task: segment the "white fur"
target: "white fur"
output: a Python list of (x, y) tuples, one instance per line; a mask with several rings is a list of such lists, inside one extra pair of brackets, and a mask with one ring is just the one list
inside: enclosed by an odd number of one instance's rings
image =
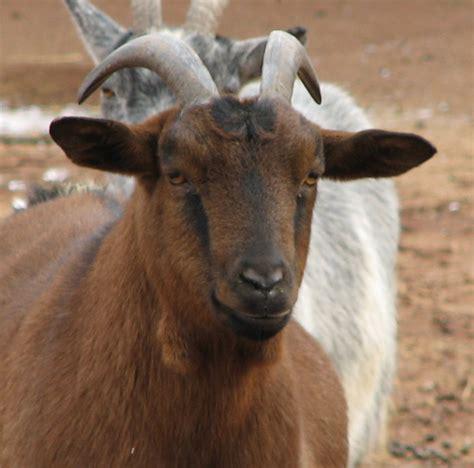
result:
[[(394, 271), (399, 231), (398, 202), (393, 183), (389, 180), (364, 179), (358, 181), (341, 183), (325, 180), (320, 181), (313, 221), (310, 248), (305, 274), (295, 309), (295, 316), (302, 326), (318, 340), (331, 357), (342, 379), (349, 407), (349, 426), (350, 466), (360, 461), (366, 453), (375, 447), (384, 431), (387, 408), (394, 372), (396, 348), (395, 278)], [(325, 128), (354, 131), (370, 128), (370, 123), (365, 114), (345, 92), (331, 84), (322, 84), (323, 105), (317, 106), (299, 81), (295, 83), (292, 105), (310, 120)], [(258, 82), (243, 88), (241, 95), (248, 96), (258, 94)]]

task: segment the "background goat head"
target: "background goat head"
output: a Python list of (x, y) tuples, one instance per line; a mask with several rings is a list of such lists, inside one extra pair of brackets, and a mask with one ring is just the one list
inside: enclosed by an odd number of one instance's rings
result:
[[(91, 58), (97, 63), (104, 59), (110, 52), (134, 38), (159, 31), (166, 32), (181, 39), (194, 49), (208, 69), (218, 89), (223, 92), (236, 93), (247, 81), (257, 78), (260, 74), (267, 36), (244, 40), (236, 40), (216, 35), (217, 23), (229, 0), (192, 0), (185, 22), (182, 27), (168, 27), (162, 22), (161, 0), (132, 0), (134, 23), (132, 31), (126, 29), (86, 0), (65, 0), (67, 7)], [(103, 117), (134, 123), (143, 121), (147, 117), (162, 111), (174, 104), (174, 95), (159, 76), (146, 69), (122, 69), (103, 84), (101, 100)], [(306, 42), (306, 30), (300, 26), (287, 30), (302, 42)]]

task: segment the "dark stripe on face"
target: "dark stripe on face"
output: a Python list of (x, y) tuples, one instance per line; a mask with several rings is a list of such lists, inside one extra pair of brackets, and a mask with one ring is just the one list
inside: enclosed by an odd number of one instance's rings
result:
[(262, 203), (264, 195), (263, 182), (261, 174), (256, 170), (252, 169), (245, 174), (243, 178), (243, 185), (244, 193), (248, 194), (250, 197), (249, 203), (254, 204), (251, 202), (256, 202), (255, 205), (259, 207)]
[(294, 223), (295, 243), (297, 243), (301, 230), (304, 226), (305, 221), (306, 217), (306, 205), (307, 201), (306, 196), (303, 194), (297, 197), (295, 214), (294, 217)]
[(259, 171), (255, 169), (251, 169), (242, 177), (242, 184), (243, 196), (245, 197), (244, 204), (248, 219), (250, 221), (251, 231), (250, 231), (253, 241), (259, 243), (263, 241), (264, 243), (273, 237), (272, 232), (269, 232), (269, 229), (272, 224), (269, 218), (269, 196), (266, 192), (262, 176)]
[(209, 235), (207, 215), (206, 215), (200, 196), (197, 194), (187, 194), (185, 201), (185, 210), (188, 220), (198, 236), (203, 247), (209, 252)]
[(255, 252), (260, 254), (266, 251), (275, 236), (274, 230), (275, 228), (275, 213), (273, 207), (271, 190), (265, 184), (262, 174), (256, 169), (251, 169), (241, 178), (242, 200), (243, 204), (239, 214), (242, 223), (246, 223), (248, 227), (247, 236), (247, 245), (252, 248)]

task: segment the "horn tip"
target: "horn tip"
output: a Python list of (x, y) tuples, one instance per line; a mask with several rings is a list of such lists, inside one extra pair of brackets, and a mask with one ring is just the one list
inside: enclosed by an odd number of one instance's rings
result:
[(82, 92), (79, 91), (77, 94), (77, 102), (80, 106), (85, 100), (85, 98)]
[(77, 94), (77, 101), (79, 105), (83, 103), (90, 95), (92, 92), (90, 86), (86, 86), (88, 87), (81, 86)]
[(105, 79), (98, 80), (96, 76), (95, 70), (94, 68), (84, 80), (79, 88), (77, 95), (77, 100), (78, 104), (82, 104), (100, 85)]
[(315, 102), (319, 105), (323, 104), (322, 103), (322, 97), (319, 89), (318, 88), (317, 94), (315, 98)]
[(322, 97), (321, 92), (319, 86), (315, 86), (317, 87), (312, 87), (312, 89), (308, 90), (314, 101), (319, 105), (321, 105), (322, 101)]

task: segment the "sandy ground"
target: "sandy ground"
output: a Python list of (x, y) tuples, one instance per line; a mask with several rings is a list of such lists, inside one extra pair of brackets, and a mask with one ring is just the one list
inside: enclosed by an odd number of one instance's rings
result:
[[(309, 31), (309, 50), (322, 80), (336, 82), (348, 89), (367, 110), (377, 126), (420, 133), (435, 144), (439, 151), (436, 158), (417, 170), (398, 179), (403, 227), (399, 261), (399, 368), (393, 402), (393, 413), (388, 434), (389, 451), (367, 465), (389, 467), (474, 466), (474, 250), (473, 246), (474, 118), (474, 2), (470, 0), (349, 0), (239, 1), (233, 0), (224, 17), (219, 30), (226, 35), (243, 38), (266, 33), (273, 29), (303, 24)], [(59, 0), (0, 0), (0, 100), (13, 106), (38, 104), (52, 109), (72, 101), (79, 83), (91, 65)], [(22, 194), (22, 183), (40, 179), (47, 168), (67, 168), (73, 178), (98, 177), (93, 173), (73, 169), (50, 142), (33, 139), (29, 141), (3, 140), (0, 144), (0, 217), (8, 213), (11, 199)], [(127, 1), (101, 0), (95, 3), (124, 24), (131, 24)], [(180, 23), (188, 2), (163, 0), (165, 17), (171, 23)]]

